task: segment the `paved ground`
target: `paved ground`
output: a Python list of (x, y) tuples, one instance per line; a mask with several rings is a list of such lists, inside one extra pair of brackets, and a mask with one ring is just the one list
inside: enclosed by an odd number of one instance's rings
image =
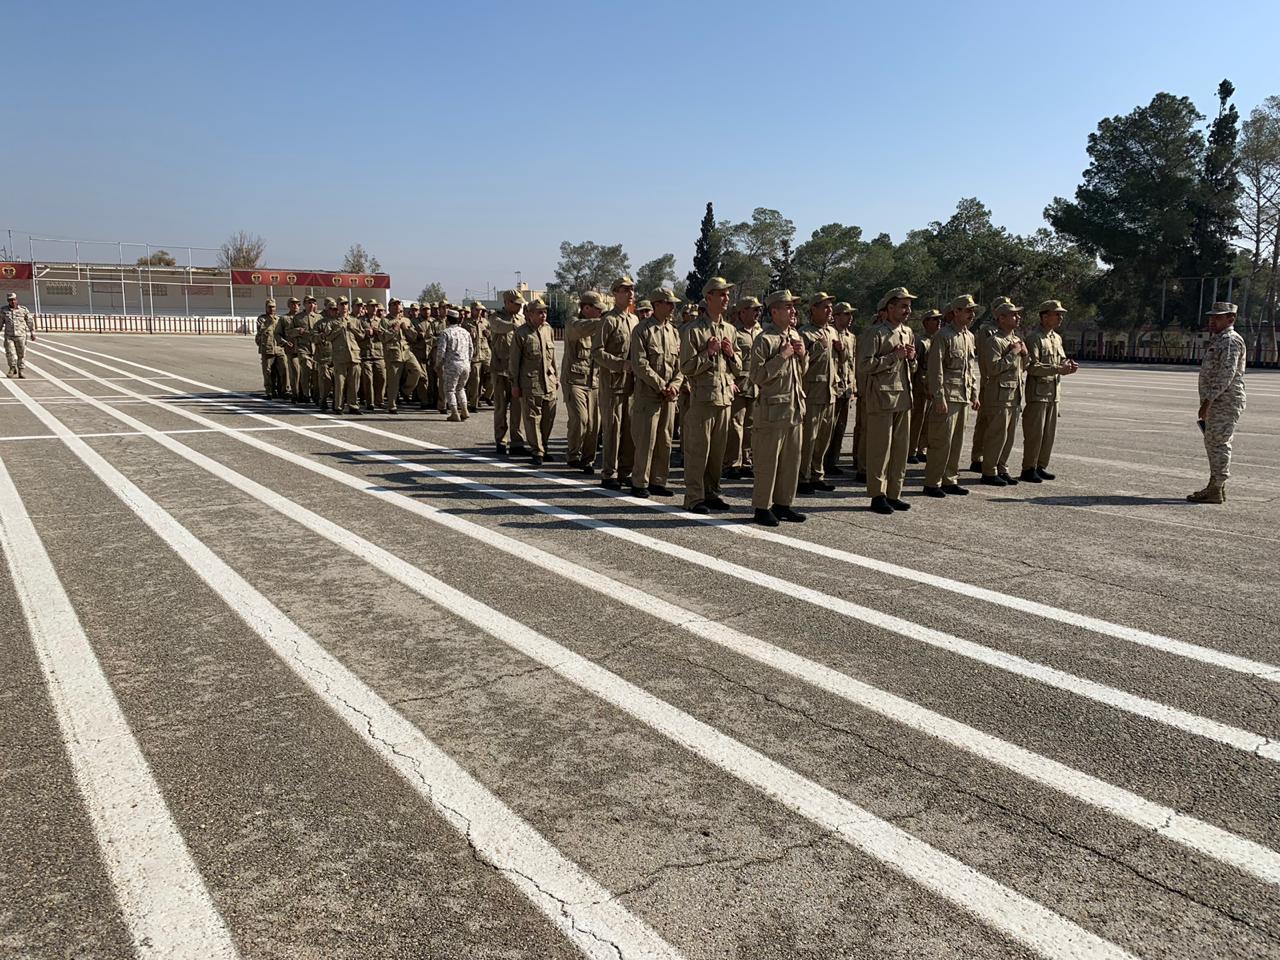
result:
[(1280, 668), (1274, 595), (1280, 542), (1280, 374), (1252, 373), (1227, 506), (1189, 506), (1182, 497), (1205, 480), (1192, 370), (1090, 368), (1068, 381), (1053, 482), (926, 501), (910, 472), (911, 513), (881, 519), (852, 485), (806, 501), (810, 522), (762, 535), (737, 521), (749, 515), (746, 485), (729, 485), (734, 520), (713, 523), (604, 492), (572, 473), (489, 460), (490, 413), (453, 425), (434, 413), (341, 422), (244, 396), (260, 384), (249, 340), (51, 336), (35, 345), (29, 379), (0, 382), (0, 526), (9, 576), (0, 584), (0, 882), (0, 957), (403, 957), (1280, 958)]

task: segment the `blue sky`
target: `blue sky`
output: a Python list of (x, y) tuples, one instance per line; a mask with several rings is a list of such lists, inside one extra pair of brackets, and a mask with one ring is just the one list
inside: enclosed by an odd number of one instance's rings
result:
[(332, 269), (355, 240), (379, 256), (401, 294), (438, 279), (456, 300), (468, 288), (511, 285), (517, 270), (536, 288), (551, 278), (561, 240), (623, 243), (634, 265), (669, 251), (687, 271), (704, 203), (713, 200), (719, 218), (746, 219), (755, 206), (775, 207), (796, 222), (799, 238), (836, 220), (894, 236), (949, 214), (960, 197), (977, 195), (1009, 229), (1025, 233), (1042, 225), (1042, 209), (1055, 194), (1071, 195), (1086, 164), (1085, 140), (1100, 118), (1128, 111), (1161, 90), (1190, 96), (1208, 114), (1219, 79), (1231, 78), (1242, 115), (1279, 89), (1280, 3), (938, 3), (578, 2), (437, 4), (228, 3), (218, 7), (139, 3), (120, 8), (72, 1), (52, 11), (37, 4), (14, 6), (5, 14), (9, 138), (0, 231), (211, 246), (243, 227), (268, 239), (267, 266)]

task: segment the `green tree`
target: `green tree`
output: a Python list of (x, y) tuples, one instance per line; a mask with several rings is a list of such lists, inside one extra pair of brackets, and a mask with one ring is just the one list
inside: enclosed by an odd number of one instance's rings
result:
[(790, 290), (794, 293), (798, 283), (798, 277), (795, 269), (794, 254), (789, 237), (781, 241), (779, 253), (771, 259), (771, 273), (766, 293), (782, 290)]
[(555, 270), (555, 283), (559, 289), (574, 295), (592, 289), (606, 290), (620, 276), (630, 272), (630, 262), (621, 244), (605, 246), (589, 241), (576, 244), (564, 240), (560, 245), (560, 260)]
[(374, 256), (366, 251), (361, 244), (355, 243), (350, 246), (344, 257), (342, 264), (339, 269), (343, 272), (366, 274), (382, 273), (381, 263)]
[(218, 266), (224, 270), (235, 269), (250, 269), (260, 266), (266, 247), (266, 240), (259, 236), (242, 230), (227, 239), (219, 248)]
[(655, 289), (665, 286), (670, 287), (677, 279), (674, 254), (668, 253), (647, 262), (639, 267), (635, 275), (637, 298), (645, 298)]
[(686, 276), (686, 291), (689, 298), (696, 301), (701, 299), (703, 287), (708, 280), (720, 274), (724, 240), (714, 218), (713, 204), (709, 201), (706, 205), (705, 213), (700, 226), (700, 234), (696, 244), (692, 268)]
[(145, 255), (138, 257), (136, 262), (138, 266), (167, 267), (172, 267), (176, 266), (176, 259), (166, 250), (161, 249), (153, 252), (149, 255)]
[(831, 223), (814, 230), (809, 240), (801, 244), (795, 251), (795, 267), (800, 287), (808, 294), (826, 289), (837, 272), (854, 266), (863, 246), (861, 228), (857, 226), (847, 226), (837, 223)]
[(1271, 96), (1252, 112), (1243, 125), (1239, 154), (1242, 189), (1237, 202), (1239, 233), (1250, 249), (1241, 308), (1246, 324), (1254, 335), (1255, 359), (1262, 347), (1261, 336), (1264, 328), (1271, 332), (1271, 351), (1276, 351), (1275, 332), (1277, 269), (1280, 264), (1280, 96)]
[(750, 220), (735, 224), (722, 220), (718, 227), (725, 243), (719, 273), (737, 285), (741, 294), (759, 295), (765, 291), (771, 271), (771, 259), (779, 254), (783, 240), (794, 241), (795, 224), (775, 209), (759, 207), (754, 209)]
[(438, 282), (434, 281), (425, 285), (418, 297), (419, 303), (430, 302), (439, 302), (447, 299), (447, 295), (443, 286)]

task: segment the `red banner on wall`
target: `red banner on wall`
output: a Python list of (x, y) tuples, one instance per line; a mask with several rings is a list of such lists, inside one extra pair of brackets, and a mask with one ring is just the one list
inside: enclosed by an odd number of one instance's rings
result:
[(318, 272), (257, 268), (250, 270), (231, 270), (232, 283), (236, 285), (263, 286), (295, 286), (321, 288), (351, 288), (390, 289), (390, 279), (388, 274), (361, 274)]
[(29, 263), (2, 262), (0, 265), (0, 280), (22, 280), (29, 281), (33, 279), (33, 265)]

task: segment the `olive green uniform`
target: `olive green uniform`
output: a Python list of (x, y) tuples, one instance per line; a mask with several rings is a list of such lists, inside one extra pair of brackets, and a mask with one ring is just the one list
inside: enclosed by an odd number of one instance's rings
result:
[(839, 373), (838, 390), (834, 407), (831, 436), (825, 457), (825, 472), (829, 474), (838, 466), (843, 440), (847, 431), (850, 411), (855, 401), (856, 393), (856, 365), (857, 337), (850, 328), (842, 331), (837, 328), (836, 334), (842, 347), (839, 357), (838, 368)]
[(562, 374), (562, 390), (567, 410), (567, 462), (589, 466), (595, 462), (599, 435), (598, 383), (594, 354), (595, 341), (600, 327), (600, 318), (579, 317), (569, 321), (565, 329), (564, 351)]
[(863, 392), (866, 399), (865, 425), (867, 448), (867, 486), (870, 497), (886, 496), (892, 499), (900, 499), (907, 465), (912, 401), (911, 381), (916, 362), (895, 353), (896, 347), (913, 345), (914, 335), (906, 324), (891, 325), (878, 321), (860, 338), (857, 369), (864, 382)]
[(812, 322), (801, 326), (798, 332), (805, 344), (808, 361), (804, 377), (805, 401), (805, 414), (802, 437), (799, 482), (810, 484), (825, 480), (825, 461), (834, 419), (834, 408), (839, 386), (839, 357), (833, 346), (838, 340), (834, 326), (829, 322), (820, 327)]
[(383, 336), (385, 329), (383, 321), (375, 317), (366, 319), (367, 332), (361, 343), (361, 400), (366, 409), (384, 406), (386, 381), (386, 369), (383, 348)]
[(413, 329), (412, 324), (406, 316), (389, 319), (384, 323), (381, 336), (383, 354), (387, 372), (385, 396), (385, 407), (388, 412), (395, 412), (402, 392), (412, 394), (422, 381), (424, 374), (420, 363), (412, 351), (409, 336)]
[(275, 335), (277, 343), (284, 357), (284, 367), (286, 378), (285, 393), (294, 403), (299, 402), (300, 391), (299, 386), (300, 371), (295, 348), (292, 329), (297, 313), (286, 313), (276, 325)]
[(524, 428), (532, 456), (539, 459), (545, 456), (555, 418), (559, 380), (556, 368), (554, 339), (550, 325), (544, 321), (536, 328), (526, 322), (516, 329), (510, 346), (508, 372), (511, 384), (521, 390), (520, 400), (524, 415)]
[[(976, 415), (972, 442), (970, 459), (971, 463), (982, 463), (987, 425), (990, 419), (990, 413), (984, 404)], [(992, 335), (994, 328), (988, 324), (974, 330), (975, 348), (980, 354), (985, 340)], [(980, 374), (979, 391), (980, 397), (985, 396), (986, 388), (986, 374), (982, 373), (980, 363)]]
[(511, 395), (512, 382), (509, 372), (512, 342), (515, 334), (524, 324), (524, 317), (519, 313), (512, 315), (504, 310), (495, 314), (490, 321), (494, 415), (494, 435), (496, 444), (505, 444), (509, 427), (512, 446), (523, 446), (525, 441), (521, 400), (513, 399)]
[(312, 310), (297, 313), (292, 319), (289, 326), (289, 334), (294, 346), (294, 352), (296, 375), (294, 382), (295, 400), (301, 403), (318, 401), (318, 392), (316, 388), (315, 329), (320, 320), (319, 312)]
[(762, 328), (758, 321), (747, 329), (734, 323), (734, 350), (741, 359), (742, 368), (736, 379), (737, 391), (733, 398), (728, 438), (725, 451), (724, 470), (742, 470), (751, 466), (752, 460), (750, 452), (751, 447), (752, 409), (757, 390), (749, 377), (749, 365), (755, 340)]
[(912, 389), (913, 399), (909, 452), (909, 456), (917, 456), (925, 450), (929, 442), (927, 405), (929, 401), (929, 391), (927, 383), (927, 360), (932, 343), (937, 334), (931, 336), (923, 336), (917, 339), (917, 362), (913, 377)]
[(1013, 447), (1018, 416), (1023, 400), (1023, 374), (1026, 356), (1016, 351), (1022, 340), (1016, 332), (1004, 334), (997, 329), (992, 331), (978, 347), (978, 353), (983, 382), (982, 393), (982, 409), (989, 412), (983, 440), (982, 472), (985, 477), (1008, 474), (1007, 462)]
[(473, 345), (470, 376), (467, 385), (468, 406), (473, 412), (478, 410), (482, 397), (491, 379), (490, 367), (492, 359), (489, 320), (484, 317), (468, 317), (462, 319), (462, 325), (471, 336)]
[(757, 391), (753, 412), (753, 462), (754, 476), (752, 501), (754, 509), (768, 509), (775, 505), (791, 507), (797, 490), (805, 405), (803, 378), (808, 358), (794, 353), (789, 357), (782, 357), (781, 352), (787, 341), (799, 342), (799, 335), (793, 330), (782, 331), (772, 322), (764, 325), (754, 341), (749, 364), (749, 378)]
[(594, 344), (594, 354), (599, 381), (598, 406), (603, 442), (602, 478), (622, 480), (631, 476), (634, 460), (634, 443), (630, 420), (630, 399), (634, 385), (633, 373), (626, 366), (630, 348), (630, 340), (638, 321), (634, 314), (615, 309), (607, 312), (600, 318), (600, 332)]
[[(276, 338), (276, 329), (282, 317), (263, 314), (257, 317), (255, 339), (259, 351), (265, 392), (268, 397), (287, 394), (288, 376), (283, 349)], [(277, 391), (277, 383), (281, 389)]]
[(1066, 365), (1067, 359), (1062, 339), (1057, 332), (1038, 328), (1028, 333), (1025, 340), (1027, 348), (1026, 367), (1026, 405), (1022, 416), (1023, 436), (1023, 471), (1035, 469), (1046, 470), (1049, 464), (1055, 439), (1061, 393), (1062, 368)]
[[(945, 325), (931, 338), (926, 363), (926, 389), (929, 399), (925, 415), (928, 432), (928, 453), (924, 484), (929, 487), (958, 484), (958, 475), (964, 440), (967, 412), (971, 404), (978, 399), (975, 341), (972, 332)], [(939, 399), (946, 403), (946, 413), (938, 412), (935, 405)]]
[(332, 322), (329, 335), (334, 371), (334, 411), (348, 412), (357, 406), (361, 374), (360, 351), (360, 340), (364, 333), (363, 321), (349, 315), (345, 318), (335, 317)]
[[(634, 464), (631, 477), (632, 488), (643, 489), (651, 485), (665, 487), (668, 479), (673, 429), (677, 398), (684, 379), (680, 369), (681, 338), (670, 319), (664, 322), (651, 318), (638, 325), (631, 338), (629, 357), (635, 380), (631, 411), (634, 451)], [(672, 397), (665, 396), (664, 391), (672, 391)]]
[(724, 319), (714, 322), (704, 315), (688, 325), (681, 334), (681, 371), (689, 386), (689, 405), (682, 419), (685, 483), (684, 506), (689, 507), (720, 495), (721, 473), (728, 436), (735, 379), (741, 371), (743, 363), (735, 351), (728, 357), (720, 349), (708, 356), (707, 345), (712, 338), (733, 340), (735, 328)]

